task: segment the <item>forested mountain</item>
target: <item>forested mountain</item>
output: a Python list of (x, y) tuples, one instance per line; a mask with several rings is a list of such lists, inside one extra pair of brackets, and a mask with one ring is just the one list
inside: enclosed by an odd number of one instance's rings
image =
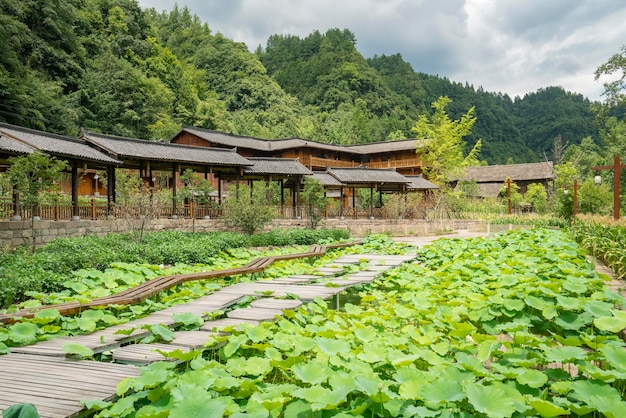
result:
[(444, 94), (453, 100), (448, 110), (452, 118), (457, 118), (475, 105), (477, 121), (467, 147), (482, 139), (481, 158), (490, 163), (527, 162), (549, 158), (553, 141), (560, 134), (565, 142), (578, 145), (586, 135), (598, 141), (587, 99), (558, 87), (551, 87), (515, 99), (436, 76), (416, 72), (399, 54), (365, 59), (356, 48), (356, 37), (347, 29), (333, 29), (323, 33), (316, 31), (303, 38), (287, 35), (272, 35), (264, 47), (251, 54), (245, 45), (216, 34), (188, 9), (175, 6), (168, 12), (158, 13), (154, 9), (142, 10), (135, 0), (1, 0), (0, 9), (0, 121), (58, 133), (77, 135), (80, 127), (93, 131), (147, 139), (166, 140), (184, 124), (270, 139), (296, 136), (335, 144), (353, 144), (414, 137), (411, 128), (420, 113), (431, 112), (430, 104)]

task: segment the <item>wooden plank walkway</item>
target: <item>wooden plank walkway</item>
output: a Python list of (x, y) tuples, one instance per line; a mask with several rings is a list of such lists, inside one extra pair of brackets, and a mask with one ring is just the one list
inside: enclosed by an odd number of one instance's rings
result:
[(125, 365), (90, 361), (79, 361), (66, 359), (25, 354), (11, 353), (0, 357), (0, 411), (16, 403), (31, 403), (35, 405), (41, 417), (51, 418), (68, 417), (78, 414), (84, 408), (79, 402), (83, 400), (109, 400), (115, 397), (117, 383), (127, 377), (138, 376), (140, 372), (137, 368)]
[[(372, 281), (384, 270), (414, 258), (414, 256), (379, 256), (359, 254), (341, 257), (312, 275), (300, 275), (256, 282), (235, 284), (188, 303), (173, 306), (145, 317), (89, 334), (43, 341), (29, 346), (11, 348), (11, 353), (0, 357), (0, 410), (16, 403), (34, 403), (42, 417), (73, 417), (83, 409), (78, 401), (96, 399), (105, 400), (114, 398), (117, 383), (125, 377), (136, 376), (141, 372), (137, 367), (161, 360), (180, 361), (161, 354), (177, 350), (184, 351), (214, 347), (215, 337), (245, 324), (253, 326), (265, 321), (273, 321), (282, 315), (284, 310), (297, 309), (305, 302), (318, 298), (328, 299), (344, 291), (347, 287)], [(213, 312), (226, 310), (246, 296), (258, 298), (247, 306), (227, 312), (227, 317), (206, 321), (197, 331), (175, 331), (172, 342), (136, 343), (150, 334), (150, 330), (140, 328), (154, 324), (172, 326), (176, 323), (172, 316), (179, 313), (193, 313), (205, 318)], [(63, 346), (68, 343), (78, 343), (98, 353), (112, 351), (113, 363), (66, 359)], [(267, 267), (272, 261), (262, 257), (249, 264), (254, 269)], [(369, 262), (363, 270), (340, 276), (365, 261)], [(158, 288), (163, 290), (164, 281), (156, 281), (148, 292)], [(312, 251), (318, 255), (324, 247), (315, 246)], [(166, 277), (168, 283), (181, 280)], [(295, 295), (298, 299), (278, 299)], [(69, 312), (76, 308), (71, 304), (64, 304), (69, 306)], [(127, 294), (137, 295), (136, 291)]]

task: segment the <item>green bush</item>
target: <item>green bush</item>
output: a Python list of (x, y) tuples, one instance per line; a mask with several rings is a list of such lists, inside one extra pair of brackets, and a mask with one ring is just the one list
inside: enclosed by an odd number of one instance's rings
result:
[(254, 235), (248, 235), (230, 232), (193, 233), (176, 231), (165, 231), (149, 233), (140, 244), (128, 234), (112, 234), (101, 237), (90, 235), (81, 237), (57, 239), (31, 253), (22, 248), (0, 252), (0, 307), (6, 307), (23, 300), (25, 293), (30, 291), (45, 292), (61, 290), (61, 284), (71, 276), (70, 272), (82, 269), (105, 269), (115, 262), (159, 264), (169, 264), (182, 263), (188, 264), (207, 263), (220, 252), (232, 248), (267, 246), (310, 245), (329, 240), (340, 240), (349, 238), (348, 230), (320, 229), (316, 230), (304, 229), (278, 229), (270, 232)]

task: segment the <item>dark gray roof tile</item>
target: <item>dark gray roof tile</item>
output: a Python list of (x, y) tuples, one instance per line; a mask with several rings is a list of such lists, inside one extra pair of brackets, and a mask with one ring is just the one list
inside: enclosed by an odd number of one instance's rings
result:
[(119, 164), (121, 162), (91, 147), (84, 140), (29, 129), (5, 124), (0, 124), (0, 132), (5, 136), (17, 142), (20, 142), (33, 149), (41, 151), (59, 158), (72, 158), (84, 160), (102, 162), (112, 164)]
[(255, 157), (247, 159), (252, 163), (252, 165), (244, 168), (244, 174), (249, 175), (259, 174), (262, 175), (309, 175), (313, 173), (304, 165), (303, 165), (296, 159), (272, 158)]
[(168, 161), (180, 163), (225, 166), (246, 166), (251, 164), (247, 159), (236, 153), (235, 149), (212, 148), (183, 145), (160, 142), (127, 138), (91, 133), (85, 133), (84, 138), (91, 144), (122, 159), (138, 159)]

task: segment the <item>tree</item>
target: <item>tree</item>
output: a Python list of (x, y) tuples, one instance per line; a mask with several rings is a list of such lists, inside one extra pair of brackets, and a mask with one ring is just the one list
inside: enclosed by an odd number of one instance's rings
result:
[(238, 196), (234, 194), (230, 194), (224, 201), (225, 220), (228, 225), (239, 229), (249, 235), (253, 235), (272, 221), (274, 215), (271, 201), (266, 197), (267, 189), (262, 187), (258, 187), (251, 190), (249, 186), (240, 186)]
[(533, 183), (528, 186), (527, 191), (524, 196), (524, 198), (527, 202), (531, 203), (535, 212), (539, 214), (545, 214), (550, 210), (549, 205), (547, 193), (545, 187), (541, 184), (537, 183)]
[(39, 207), (43, 202), (45, 195), (58, 190), (58, 181), (60, 180), (61, 174), (67, 167), (67, 162), (55, 159), (40, 152), (34, 152), (25, 156), (9, 158), (10, 166), (7, 172), (11, 184), (13, 188), (17, 193), (22, 204), (31, 209), (32, 213), (31, 220), (31, 227), (32, 247), (33, 253), (35, 248), (34, 223), (35, 218), (38, 217)]
[(301, 198), (305, 206), (306, 206), (309, 219), (310, 227), (314, 230), (322, 218), (326, 209), (328, 203), (328, 199), (325, 196), (324, 186), (317, 180), (311, 177), (307, 177), (304, 182), (304, 187), (301, 194)]
[(478, 163), (477, 157), (481, 147), (482, 141), (478, 140), (476, 144), (465, 157), (463, 153), (465, 145), (464, 137), (470, 134), (476, 119), (473, 106), (458, 120), (451, 120), (446, 111), (446, 107), (452, 101), (448, 97), (442, 96), (432, 104), (434, 111), (433, 116), (422, 114), (412, 129), (418, 139), (416, 153), (421, 155), (425, 172), (430, 180), (444, 189), (446, 184), (461, 173), (465, 167)]

